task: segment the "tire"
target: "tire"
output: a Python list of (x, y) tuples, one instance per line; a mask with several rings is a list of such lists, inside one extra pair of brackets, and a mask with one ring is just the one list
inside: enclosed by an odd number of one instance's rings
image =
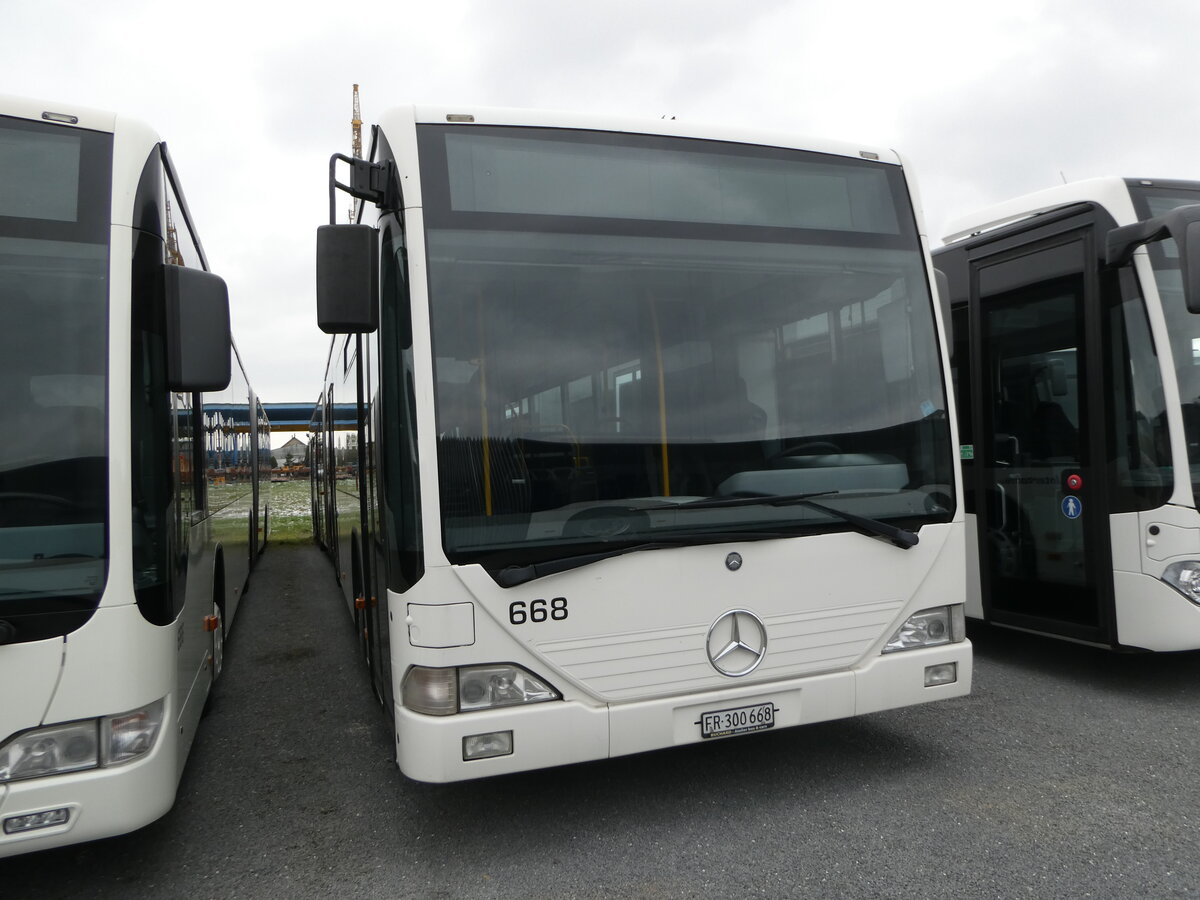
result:
[(212, 679), (215, 684), (223, 668), (225, 622), (220, 606), (214, 602), (213, 607), (213, 615), (217, 620), (217, 626), (212, 633), (213, 637), (212, 661)]

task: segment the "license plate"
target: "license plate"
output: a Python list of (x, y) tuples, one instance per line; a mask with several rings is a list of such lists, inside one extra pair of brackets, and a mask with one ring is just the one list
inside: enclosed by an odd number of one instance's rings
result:
[(771, 702), (761, 704), (702, 713), (699, 723), (702, 738), (717, 738), (769, 729), (773, 727), (775, 707)]

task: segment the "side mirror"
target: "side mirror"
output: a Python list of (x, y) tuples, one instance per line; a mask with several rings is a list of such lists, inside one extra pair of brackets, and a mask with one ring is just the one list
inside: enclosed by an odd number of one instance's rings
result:
[(1187, 308), (1192, 314), (1200, 313), (1200, 204), (1179, 207), (1159, 217), (1108, 231), (1106, 243), (1106, 262), (1111, 266), (1125, 265), (1139, 246), (1169, 238), (1173, 238), (1178, 246), (1182, 281)]
[(370, 333), (378, 328), (378, 231), (371, 226), (358, 224), (338, 224), (318, 227), (317, 236), (316, 281), (318, 324), (322, 331), (331, 334)]
[(185, 392), (222, 390), (229, 385), (231, 378), (231, 351), (229, 307), (227, 286), (221, 277), (203, 270), (174, 265), (163, 265), (166, 324), (166, 354), (168, 387), (174, 391)]

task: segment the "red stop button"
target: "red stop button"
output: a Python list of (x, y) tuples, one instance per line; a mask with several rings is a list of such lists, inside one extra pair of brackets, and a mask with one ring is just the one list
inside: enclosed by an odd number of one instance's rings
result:
[(1083, 478), (1078, 474), (1070, 474), (1067, 478), (1067, 487), (1073, 491), (1077, 491), (1081, 489), (1083, 485)]

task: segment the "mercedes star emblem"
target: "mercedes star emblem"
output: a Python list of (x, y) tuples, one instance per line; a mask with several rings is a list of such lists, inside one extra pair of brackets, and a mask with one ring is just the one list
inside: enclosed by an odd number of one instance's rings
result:
[(757, 615), (745, 609), (735, 609), (722, 614), (710, 627), (707, 638), (707, 653), (710, 662), (718, 672), (731, 677), (743, 676), (750, 673), (760, 664), (766, 653), (767, 645), (767, 635), (765, 625)]

